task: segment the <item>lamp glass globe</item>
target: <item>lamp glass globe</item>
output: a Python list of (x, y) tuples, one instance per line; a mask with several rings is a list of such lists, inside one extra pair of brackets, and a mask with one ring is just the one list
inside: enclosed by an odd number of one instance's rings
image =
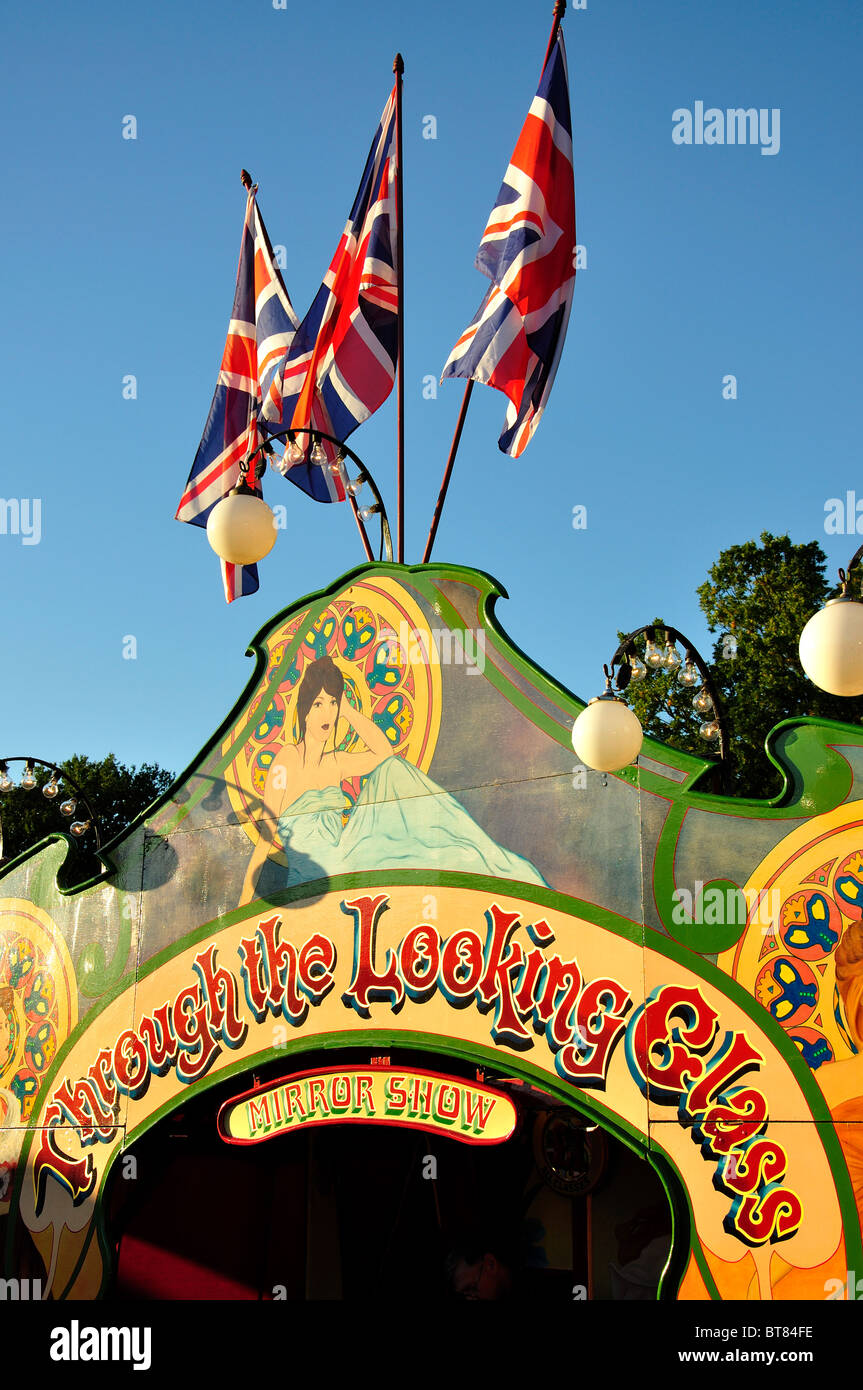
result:
[(212, 510), (207, 522), (207, 537), (212, 548), (225, 562), (243, 565), (255, 563), (265, 557), (274, 546), (276, 538), (276, 520), (273, 512), (263, 499), (248, 493), (234, 493), (221, 500)]
[(643, 731), (636, 715), (624, 702), (617, 699), (600, 698), (591, 702), (575, 721), (572, 733), (573, 749), (586, 766), (598, 771), (609, 772), (617, 771), (633, 762), (642, 745)]
[(799, 648), (800, 662), (806, 674), (815, 685), (833, 695), (848, 697), (863, 694), (863, 604), (855, 600), (839, 598), (831, 601), (808, 621), (800, 637)]

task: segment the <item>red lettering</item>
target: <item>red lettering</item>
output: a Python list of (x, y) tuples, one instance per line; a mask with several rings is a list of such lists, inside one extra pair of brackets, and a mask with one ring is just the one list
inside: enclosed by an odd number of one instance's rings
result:
[(65, 1112), (72, 1124), (80, 1128), (80, 1141), (82, 1146), (92, 1144), (98, 1139), (108, 1141), (113, 1137), (116, 1123), (114, 1113), (101, 1103), (97, 1089), (90, 1079), (79, 1080), (72, 1089), (65, 1078), (61, 1085), (54, 1091), (53, 1100)]
[(447, 940), (443, 950), (441, 965), (441, 980), (444, 993), (451, 1000), (469, 998), (476, 990), (483, 968), (483, 944), (477, 933), (468, 928), (454, 932)]
[(316, 1005), (322, 1000), (332, 987), (334, 982), (332, 972), (336, 957), (336, 951), (333, 942), (323, 934), (314, 934), (301, 948), (298, 961), (298, 976), (301, 987)]
[(307, 1011), (307, 1000), (297, 990), (297, 952), (292, 943), (279, 941), (278, 934), (281, 923), (281, 916), (275, 915), (258, 923), (257, 931), (264, 945), (265, 963), (265, 979), (268, 988), (267, 1005), (275, 1012), (280, 1012), (293, 1023), (301, 1022)]
[(735, 1210), (726, 1217), (724, 1225), (727, 1232), (738, 1236), (749, 1245), (762, 1245), (769, 1241), (775, 1243), (789, 1238), (795, 1234), (801, 1224), (803, 1213), (802, 1203), (796, 1193), (789, 1189), (773, 1186), (757, 1196), (750, 1195), (743, 1198)]
[(403, 1076), (391, 1076), (387, 1079), (386, 1088), (387, 1110), (397, 1112), (405, 1108), (408, 1102), (408, 1096)]
[(530, 1036), (514, 1006), (514, 972), (521, 968), (525, 955), (520, 944), (511, 942), (511, 937), (520, 923), (520, 913), (505, 913), (495, 903), (486, 914), (489, 930), (486, 946), (486, 967), (477, 989), (478, 996), (486, 1005), (497, 1000), (491, 1036), (497, 1041), (524, 1040)]
[(313, 1111), (319, 1108), (323, 1113), (328, 1113), (328, 1108), (325, 1095), (325, 1083), (323, 1079), (319, 1078), (315, 1078), (310, 1081), (309, 1086), (310, 1107)]
[(561, 1049), (556, 1058), (556, 1068), (560, 1073), (584, 1086), (604, 1086), (611, 1055), (625, 1028), (625, 1014), (631, 1002), (630, 995), (618, 982), (606, 979), (592, 982), (586, 986), (578, 1001), (575, 1040)]
[(685, 1108), (690, 1118), (697, 1118), (706, 1110), (710, 1102), (732, 1083), (738, 1080), (750, 1070), (759, 1068), (763, 1063), (763, 1057), (748, 1042), (744, 1033), (727, 1034), (721, 1050), (710, 1063), (699, 1082), (693, 1087), (686, 1097)]
[(294, 1113), (294, 1104), (302, 1117), (306, 1117), (307, 1113), (302, 1101), (301, 1086), (300, 1082), (291, 1082), (284, 1085), (283, 1092), (285, 1100), (286, 1118), (292, 1120)]
[(704, 1065), (697, 1053), (706, 1051), (712, 1043), (718, 1027), (718, 1015), (704, 1000), (697, 988), (668, 985), (659, 988), (643, 1007), (633, 1021), (633, 1056), (641, 1075), (650, 1087), (652, 1098), (664, 1103), (674, 1103), (691, 1082), (700, 1078), (704, 1070)]
[[(157, 1075), (162, 1076), (175, 1061), (178, 1053), (178, 1043), (173, 1029), (171, 1004), (166, 1002), (155, 1010), (151, 1016), (143, 1016), (139, 1026), (139, 1033), (147, 1048), (149, 1069)], [(158, 1040), (156, 1034), (156, 1025), (158, 1025)]]
[(95, 1061), (88, 1071), (88, 1075), (95, 1083), (105, 1107), (113, 1116), (118, 1097), (118, 1091), (110, 1067), (112, 1054), (110, 1049), (104, 1048), (98, 1053)]
[(38, 1137), (30, 1163), (32, 1174), (35, 1216), (39, 1217), (43, 1210), (47, 1193), (47, 1182), (50, 1175), (72, 1196), (73, 1206), (78, 1207), (89, 1195), (96, 1184), (96, 1171), (91, 1153), (81, 1160), (74, 1160), (58, 1147), (56, 1126), (63, 1121), (63, 1110), (52, 1101), (45, 1110), (44, 1125), (37, 1132)]
[[(336, 1074), (330, 1080), (330, 1107), (334, 1110), (343, 1110), (349, 1108), (351, 1097), (350, 1078), (342, 1074)], [(341, 1089), (341, 1094), (337, 1094), (337, 1088)]]
[(173, 1024), (181, 1049), (176, 1065), (177, 1075), (184, 1082), (196, 1080), (204, 1075), (221, 1049), (209, 1032), (207, 1021), (207, 1006), (201, 1002), (199, 989), (197, 985), (182, 990), (177, 996), (173, 1008)]
[[(560, 1047), (572, 1039), (574, 1024), (573, 1014), (582, 986), (582, 977), (575, 961), (565, 962), (557, 955), (549, 960), (544, 989), (535, 1007), (535, 1013), (539, 1020), (547, 1024), (546, 1032), (551, 1046)], [(564, 997), (557, 1002), (561, 989)]]
[(787, 1166), (786, 1154), (780, 1146), (767, 1139), (755, 1139), (743, 1149), (732, 1151), (725, 1159), (720, 1168), (720, 1180), (723, 1187), (732, 1193), (743, 1195), (754, 1193), (766, 1183), (779, 1181), (785, 1174)]
[(440, 935), (436, 928), (427, 924), (422, 924), (413, 928), (404, 939), (400, 951), (400, 971), (410, 997), (416, 998), (434, 989), (440, 967), (441, 941)]
[(539, 949), (534, 949), (526, 955), (518, 982), (515, 997), (515, 1006), (521, 1016), (526, 1017), (535, 1004), (534, 992), (538, 977), (545, 965), (545, 958), (543, 952)]
[(363, 897), (341, 903), (342, 910), (354, 918), (354, 960), (353, 977), (343, 996), (344, 1001), (352, 1004), (362, 1013), (367, 1015), (372, 996), (389, 995), (391, 1006), (396, 1007), (404, 998), (404, 984), (399, 973), (397, 958), (392, 951), (387, 950), (385, 970), (382, 974), (376, 970), (374, 962), (377, 928), (382, 915), (389, 905), (389, 898), (385, 893), (374, 897)]
[(137, 1033), (130, 1029), (122, 1031), (116, 1040), (113, 1052), (112, 1068), (120, 1091), (134, 1099), (141, 1098), (149, 1084), (150, 1075), (148, 1070), (146, 1050)]
[(365, 1106), (367, 1115), (375, 1114), (375, 1109), (372, 1091), (372, 1078), (368, 1076), (356, 1076), (354, 1080), (354, 1100), (353, 1109), (356, 1114)]
[(250, 1134), (254, 1135), (257, 1129), (270, 1127), (272, 1122), (270, 1117), (268, 1096), (266, 1094), (259, 1098), (251, 1098), (248, 1103), (248, 1119)]
[(206, 1004), (208, 1021), (212, 1034), (220, 1037), (229, 1047), (237, 1047), (246, 1035), (247, 1025), (239, 1016), (237, 982), (232, 973), (223, 967), (215, 968), (216, 944), (211, 944), (194, 957), (193, 966), (201, 981), (202, 998)]
[(263, 965), (259, 936), (256, 932), (254, 936), (241, 939), (238, 948), (241, 964), (241, 973), (244, 983), (247, 999), (257, 1022), (261, 1021), (266, 1010), (268, 999), (267, 985), (264, 978)]
[(766, 1099), (761, 1092), (753, 1088), (744, 1088), (731, 1092), (725, 1099), (725, 1103), (712, 1106), (698, 1127), (698, 1131), (703, 1139), (702, 1150), (705, 1157), (718, 1157), (729, 1153), (731, 1149), (748, 1142), (759, 1134), (767, 1123), (768, 1108)]
[[(442, 1123), (453, 1124), (459, 1116), (460, 1106), (460, 1097), (458, 1088), (450, 1084), (441, 1084), (437, 1091), (436, 1098), (436, 1113)], [(445, 1102), (444, 1097), (447, 1092), (452, 1092), (452, 1102)]]

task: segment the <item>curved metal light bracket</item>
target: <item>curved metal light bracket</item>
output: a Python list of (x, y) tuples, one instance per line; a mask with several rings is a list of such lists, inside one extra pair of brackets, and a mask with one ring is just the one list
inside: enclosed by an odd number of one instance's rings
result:
[(861, 545), (854, 554), (848, 564), (847, 569), (839, 568), (838, 572), (841, 585), (841, 597), (847, 597), (847, 592), (850, 579), (850, 573), (853, 567), (858, 564), (863, 556), (863, 545)]
[(293, 443), (300, 434), (308, 436), (307, 454), (319, 442), (326, 441), (337, 447), (344, 456), (352, 461), (358, 470), (358, 477), (354, 481), (367, 482), (374, 499), (374, 510), (380, 517), (381, 531), (380, 558), (393, 562), (393, 546), (389, 522), (382, 496), (367, 466), (351, 448), (338, 438), (317, 429), (299, 429), (294, 427), (269, 433), (266, 438), (240, 465), (241, 475), (244, 481), (255, 463), (254, 479), (259, 482), (266, 469), (266, 457), (274, 452), (271, 446), (274, 439)]
[[(34, 756), (15, 755), (0, 758), (0, 773), (8, 773), (8, 763), (23, 762), (32, 769), (37, 765), (50, 769), (69, 786), (78, 801), (82, 805), (93, 832), (95, 840), (95, 853), (101, 849), (101, 837), (99, 823), (85, 794), (75, 779), (60, 767), (47, 760)], [(0, 818), (0, 866), (4, 863), (3, 848), (2, 820)]]
[[(631, 670), (628, 658), (630, 653), (634, 653), (634, 640), (643, 634), (650, 640), (655, 640), (657, 631), (665, 632), (666, 641), (683, 645), (686, 661), (691, 660), (698, 670), (704, 688), (712, 702), (716, 721), (719, 727), (719, 763), (723, 787), (727, 790), (728, 752), (728, 733), (722, 706), (706, 663), (696, 647), (680, 630), (660, 622), (644, 625), (630, 632), (619, 644), (605, 670), (613, 672), (615, 665), (620, 669), (615, 684), (619, 690), (625, 690), (629, 682), (629, 676), (622, 673)], [(863, 555), (863, 545), (857, 555)]]

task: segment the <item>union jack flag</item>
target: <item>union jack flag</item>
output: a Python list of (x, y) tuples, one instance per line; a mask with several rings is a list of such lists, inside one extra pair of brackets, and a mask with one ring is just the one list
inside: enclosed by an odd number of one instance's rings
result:
[[(292, 428), (301, 432), (316, 428), (342, 441), (380, 406), (393, 388), (398, 352), (398, 284), (396, 260), (396, 91), (395, 86), (383, 110), (352, 210), (326, 275), (307, 315), (298, 328), (266, 392), (261, 415), (262, 429)], [(327, 486), (328, 496), (312, 493), (321, 501), (343, 500), (346, 491), (339, 472), (302, 463), (289, 468), (286, 477), (302, 470)], [(337, 452), (326, 446), (329, 459)]]
[(575, 205), (571, 125), (566, 58), (562, 30), (558, 31), (479, 248), (475, 265), (493, 281), (474, 318), (455, 345), (440, 378), (466, 377), (503, 391), (509, 399), (505, 427), (498, 441), (500, 450), (517, 458), (531, 439), (548, 400), (562, 350), (574, 290)]
[[(175, 519), (205, 527), (212, 508), (239, 482), (239, 463), (261, 442), (257, 422), (263, 393), (267, 391), (283, 355), (293, 338), (298, 321), (279, 272), (252, 187), (247, 202), (233, 306), (220, 371), (206, 426)], [(230, 603), (238, 596), (255, 592), (259, 586), (257, 565), (239, 566), (221, 561), (226, 600)], [(260, 487), (250, 475), (247, 481), (260, 495)]]

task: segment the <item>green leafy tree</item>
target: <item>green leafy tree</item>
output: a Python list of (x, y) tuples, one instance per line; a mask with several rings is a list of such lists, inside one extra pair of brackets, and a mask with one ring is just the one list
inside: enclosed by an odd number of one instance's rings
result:
[[(17, 786), (0, 796), (0, 817), (2, 821), (2, 853), (4, 860), (11, 859), (54, 830), (69, 830), (72, 820), (87, 820), (87, 813), (73, 788), (78, 784), (98, 822), (102, 843), (109, 842), (171, 785), (175, 775), (152, 762), (127, 768), (112, 753), (98, 762), (81, 755), (73, 756), (58, 766), (73, 780), (66, 782), (61, 774), (59, 795), (51, 801), (43, 796), (41, 788), (50, 781), (50, 770), (37, 764), (34, 770), (37, 786), (27, 791)], [(75, 844), (78, 852), (92, 858), (94, 839), (92, 831)], [(75, 815), (70, 818), (60, 814), (59, 805), (67, 796), (77, 801)], [(23, 764), (11, 764), (10, 776), (23, 771)]]
[[(799, 637), (805, 624), (836, 590), (826, 579), (826, 558), (818, 542), (794, 545), (788, 537), (762, 533), (760, 539), (723, 550), (697, 592), (710, 632), (716, 635), (708, 668), (720, 701), (729, 737), (728, 790), (741, 797), (771, 798), (780, 792), (783, 780), (763, 749), (769, 731), (784, 718), (816, 716), (852, 723), (863, 721), (863, 698), (843, 699), (819, 690), (804, 674), (798, 656)], [(680, 687), (678, 676), (662, 670), (630, 685), (626, 696), (646, 731), (671, 746), (703, 756), (717, 752), (698, 735), (703, 718), (692, 710), (692, 693)], [(642, 638), (635, 645), (643, 659), (644, 643)]]

